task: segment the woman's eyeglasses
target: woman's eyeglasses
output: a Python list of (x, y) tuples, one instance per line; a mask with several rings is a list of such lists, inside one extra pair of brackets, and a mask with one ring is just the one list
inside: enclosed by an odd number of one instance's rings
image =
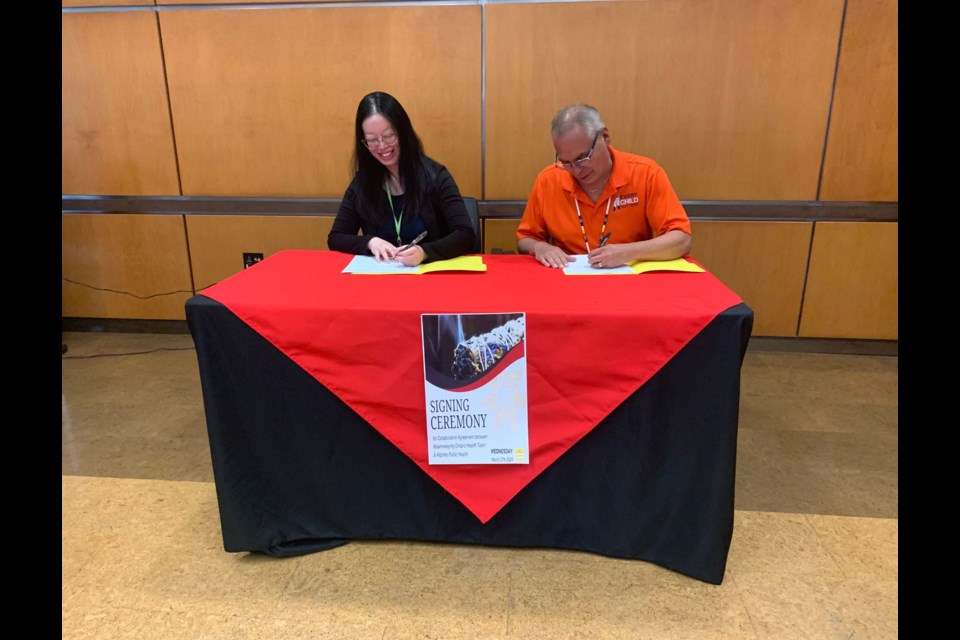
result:
[(390, 133), (381, 137), (373, 138), (366, 138), (361, 141), (368, 149), (394, 145), (398, 139), (398, 135), (395, 133)]

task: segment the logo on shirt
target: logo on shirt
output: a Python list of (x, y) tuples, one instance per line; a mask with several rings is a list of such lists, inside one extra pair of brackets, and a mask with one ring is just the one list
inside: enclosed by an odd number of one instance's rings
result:
[(624, 207), (633, 206), (637, 206), (639, 203), (639, 198), (636, 193), (632, 193), (621, 196), (621, 195), (616, 196), (613, 202), (613, 207), (614, 211)]

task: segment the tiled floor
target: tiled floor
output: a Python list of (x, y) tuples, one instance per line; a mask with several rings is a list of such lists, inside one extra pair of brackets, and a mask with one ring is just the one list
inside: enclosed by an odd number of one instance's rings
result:
[(200, 639), (205, 638), (439, 639), (894, 638), (898, 636), (898, 358), (749, 351), (743, 365), (735, 529), (723, 585), (708, 585), (650, 564), (575, 552), (399, 542), (356, 542), (325, 552), (287, 559), (223, 552), (195, 352), (187, 335), (66, 333), (62, 377), (62, 638)]

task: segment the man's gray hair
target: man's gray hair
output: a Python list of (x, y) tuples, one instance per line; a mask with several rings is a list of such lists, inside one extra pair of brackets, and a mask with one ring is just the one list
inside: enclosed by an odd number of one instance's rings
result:
[(576, 127), (582, 127), (587, 137), (595, 137), (600, 130), (604, 128), (604, 124), (596, 108), (587, 104), (574, 104), (561, 108), (554, 117), (551, 124), (551, 135), (555, 139)]

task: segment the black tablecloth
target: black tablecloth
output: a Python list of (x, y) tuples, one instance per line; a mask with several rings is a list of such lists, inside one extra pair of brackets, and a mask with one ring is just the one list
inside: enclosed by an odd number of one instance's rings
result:
[(651, 379), (484, 524), (338, 398), (219, 303), (198, 294), (186, 303), (187, 321), (196, 344), (225, 550), (232, 552), (255, 551), (284, 557), (323, 550), (354, 539), (398, 539), (583, 550), (619, 558), (642, 559), (716, 585), (722, 581), (732, 534), (740, 369), (752, 326), (754, 313), (743, 303), (720, 314)]

